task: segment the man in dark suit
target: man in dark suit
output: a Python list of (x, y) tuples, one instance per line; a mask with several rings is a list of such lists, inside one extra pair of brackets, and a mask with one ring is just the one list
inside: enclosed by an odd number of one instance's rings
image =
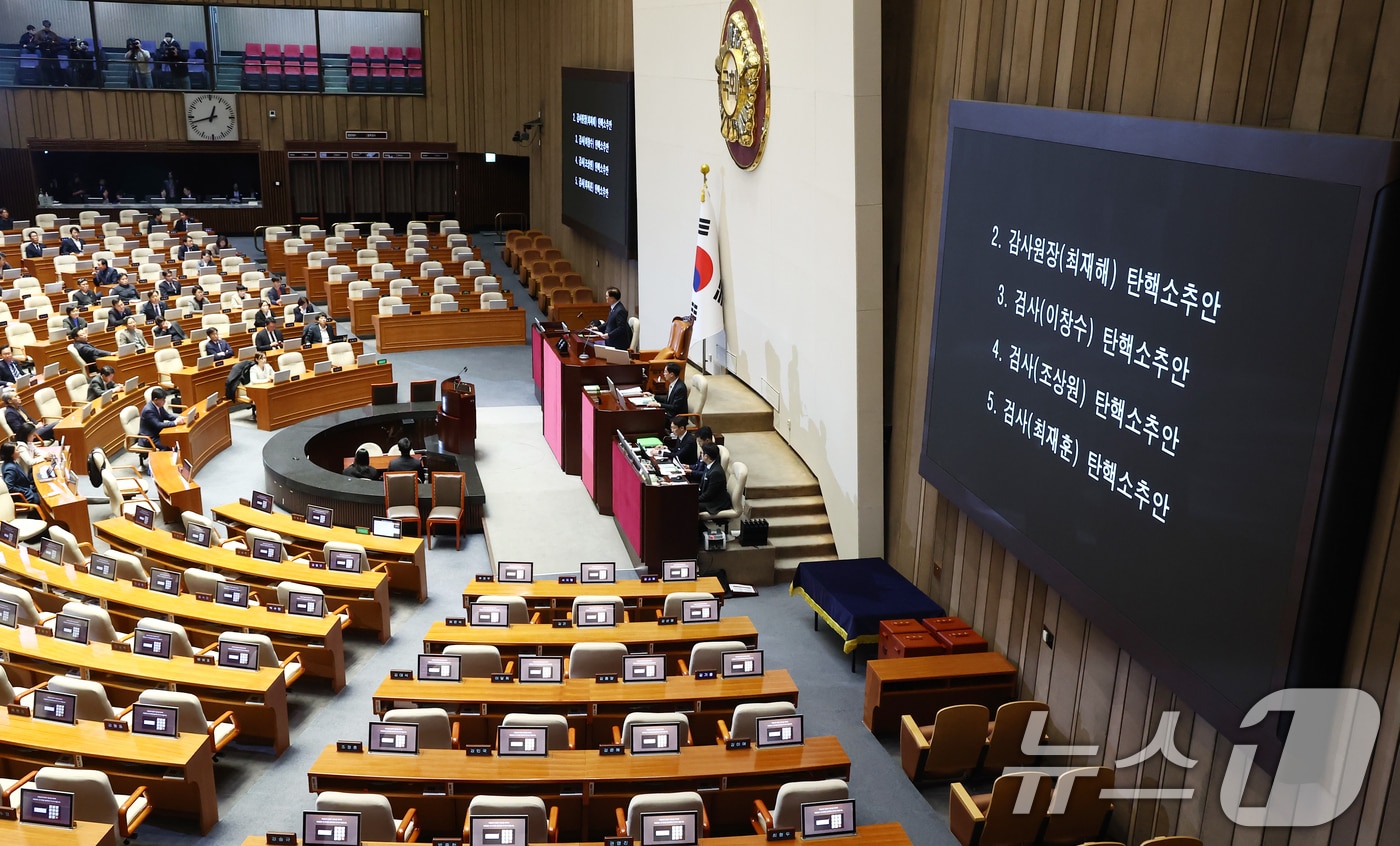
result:
[(124, 299), (120, 299), (108, 310), (107, 327), (108, 331), (114, 331), (123, 327), (127, 318), (133, 316), (135, 312), (127, 303)]
[(94, 283), (99, 289), (102, 288), (116, 285), (119, 279), (119, 275), (118, 271), (110, 266), (108, 260), (99, 258), (96, 262), (96, 270), (93, 277)]
[(630, 348), (632, 337), (632, 331), (629, 321), (629, 315), (627, 309), (621, 304), (621, 291), (615, 287), (611, 287), (606, 290), (606, 295), (610, 308), (606, 322), (603, 330), (607, 337), (606, 345), (612, 348), (626, 350)]
[(419, 472), (424, 468), (421, 461), (413, 457), (410, 446), (410, 441), (406, 438), (402, 438), (398, 444), (399, 455), (391, 460), (388, 466), (388, 471), (410, 471)]
[[(163, 451), (171, 449), (160, 441), (161, 431), (172, 426), (183, 425), (187, 418), (183, 415), (178, 416), (165, 408), (166, 392), (163, 388), (156, 387), (151, 394), (151, 400), (143, 408), (140, 415), (139, 434), (152, 449)], [(149, 473), (149, 469), (143, 462), (143, 471)]]
[(274, 317), (271, 321), (256, 333), (255, 340), (255, 347), (257, 351), (266, 352), (276, 349), (283, 349), (283, 336), (279, 328), (280, 320)]
[(142, 306), (142, 311), (151, 323), (157, 324), (163, 319), (168, 307), (161, 299), (158, 290), (153, 289), (148, 293), (146, 303)]
[(658, 404), (665, 412), (669, 420), (680, 414), (688, 413), (688, 388), (680, 378), (681, 368), (678, 362), (668, 362), (663, 369), (662, 379), (667, 385), (667, 390), (665, 394), (656, 397)]
[(703, 458), (703, 451), (706, 444), (715, 444), (715, 439), (711, 427), (707, 426), (701, 426), (693, 433), (697, 444), (696, 448), (697, 460), (686, 468), (687, 480), (698, 483), (706, 468)]
[(29, 240), (24, 249), (24, 257), (29, 258), (38, 258), (42, 257), (44, 248), (38, 230), (30, 231)]
[(80, 236), (80, 229), (76, 226), (71, 226), (68, 232), (68, 237), (63, 238), (60, 243), (60, 255), (81, 254), (84, 248), (84, 243)]
[(670, 423), (670, 431), (668, 438), (670, 452), (676, 462), (684, 466), (694, 465), (698, 459), (698, 445), (697, 438), (686, 427), (683, 421), (672, 419)]
[(156, 290), (162, 298), (169, 298), (178, 296), (181, 289), (181, 283), (175, 278), (173, 270), (169, 269), (164, 269)]
[(90, 401), (97, 400), (107, 391), (119, 387), (115, 380), (115, 370), (109, 365), (105, 365), (89, 378), (87, 398)]
[(234, 354), (231, 346), (228, 341), (222, 339), (217, 326), (212, 326), (207, 329), (207, 339), (204, 346), (204, 354), (214, 356), (216, 361), (231, 358)]
[(8, 384), (13, 383), (28, 372), (25, 366), (21, 362), (30, 362), (27, 357), (15, 356), (11, 346), (7, 344), (0, 348), (0, 384)]
[(700, 509), (712, 515), (731, 508), (733, 504), (727, 489), (727, 480), (721, 464), (718, 446), (714, 444), (707, 444), (701, 451), (703, 461), (706, 466), (699, 483), (698, 505)]
[(153, 332), (154, 336), (169, 335), (172, 340), (172, 344), (178, 344), (184, 341), (187, 337), (180, 325), (171, 321), (163, 316), (155, 326)]
[(78, 330), (74, 338), (73, 345), (81, 358), (90, 366), (100, 357), (114, 355), (114, 351), (103, 350), (95, 347), (88, 341), (88, 329), (85, 327)]
[(316, 322), (307, 325), (302, 334), (302, 345), (323, 344), (328, 344), (338, 340), (340, 336), (336, 335), (334, 331), (335, 327), (330, 325), (328, 316), (323, 312), (317, 314)]
[(171, 233), (185, 233), (189, 228), (189, 220), (186, 212), (180, 210), (178, 218), (170, 227)]
[(11, 431), (18, 432), (27, 424), (35, 429), (41, 438), (46, 441), (52, 440), (52, 433), (56, 422), (42, 424), (32, 419), (22, 405), (19, 393), (11, 389), (7, 389), (4, 394), (5, 407), (4, 414), (5, 420)]

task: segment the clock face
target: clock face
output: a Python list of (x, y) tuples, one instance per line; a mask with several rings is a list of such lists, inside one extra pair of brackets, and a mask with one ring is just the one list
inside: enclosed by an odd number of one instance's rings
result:
[(238, 141), (238, 129), (237, 114), (234, 100), (231, 96), (215, 93), (185, 93), (185, 116), (188, 140), (221, 141)]

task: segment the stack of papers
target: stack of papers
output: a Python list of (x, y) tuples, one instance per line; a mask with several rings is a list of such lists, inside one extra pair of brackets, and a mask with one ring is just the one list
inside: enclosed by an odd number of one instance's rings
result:
[(623, 397), (638, 397), (643, 393), (643, 389), (639, 385), (630, 387), (618, 389), (618, 394)]

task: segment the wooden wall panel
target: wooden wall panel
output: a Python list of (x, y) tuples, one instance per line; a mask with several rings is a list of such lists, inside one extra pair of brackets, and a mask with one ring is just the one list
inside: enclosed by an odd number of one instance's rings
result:
[[(890, 398), (887, 559), (952, 612), (970, 621), (1019, 668), (1022, 695), (1044, 698), (1051, 704), (1053, 741), (1097, 745), (1106, 764), (1138, 752), (1154, 735), (1163, 712), (1182, 712), (1174, 734), (1178, 748), (1199, 763), (1186, 769), (1157, 757), (1118, 772), (1119, 787), (1190, 788), (1191, 799), (1118, 802), (1110, 834), (1131, 844), (1169, 832), (1201, 836), (1210, 846), (1375, 846), (1400, 842), (1400, 450), (1398, 434), (1384, 456), (1384, 478), (1374, 507), (1378, 517), (1344, 667), (1347, 681), (1368, 691), (1382, 704), (1382, 733), (1361, 798), (1332, 824), (1306, 830), (1242, 828), (1227, 819), (1219, 800), (1232, 745), (1149, 672), (918, 476), (940, 221), (948, 102), (952, 96), (1123, 113), (1396, 137), (1400, 115), (1400, 0), (943, 0), (885, 0), (885, 67), (886, 191), (887, 248), (896, 277), (887, 300), (895, 333), (885, 375)], [(1271, 783), (1257, 769), (1245, 788), (1246, 804), (1264, 802)], [(1043, 628), (1056, 634), (1053, 650), (1041, 641)]]

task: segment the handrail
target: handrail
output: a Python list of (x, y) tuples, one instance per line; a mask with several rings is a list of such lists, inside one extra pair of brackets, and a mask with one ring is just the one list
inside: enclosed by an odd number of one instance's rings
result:
[(502, 246), (506, 243), (504, 236), (505, 229), (502, 225), (502, 218), (515, 218), (519, 223), (519, 228), (524, 229), (528, 229), (528, 217), (526, 212), (498, 212), (494, 217), (493, 225), (498, 239), (494, 242), (496, 246)]

